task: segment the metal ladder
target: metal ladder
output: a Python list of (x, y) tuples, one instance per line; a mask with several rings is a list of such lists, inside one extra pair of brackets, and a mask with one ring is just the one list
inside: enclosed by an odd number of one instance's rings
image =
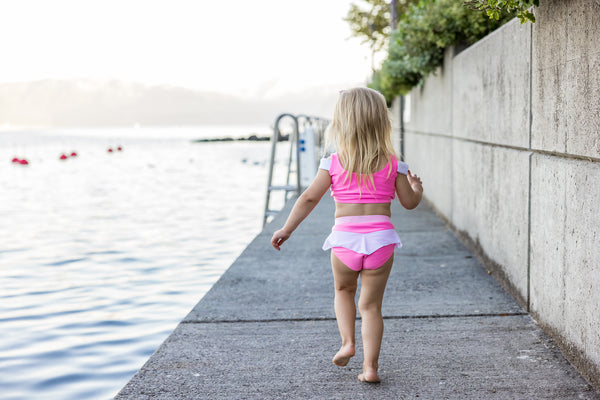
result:
[[(313, 127), (315, 135), (315, 145), (319, 150), (317, 154), (321, 153), (324, 146), (324, 134), (329, 121), (323, 118), (301, 114), (299, 115), (285, 113), (279, 115), (275, 120), (271, 142), (271, 151), (263, 222), (263, 226), (266, 225), (268, 218), (277, 214), (281, 210), (274, 210), (270, 208), (271, 191), (285, 191), (285, 202), (291, 192), (298, 196), (304, 188), (301, 182), (300, 152), (304, 150), (300, 135), (308, 127)], [(293, 122), (293, 130), (289, 136), (290, 146), (288, 158), (286, 184), (282, 185), (273, 185), (273, 172), (277, 148), (277, 144), (281, 141), (280, 130), (280, 122), (286, 118), (290, 118)], [(296, 175), (294, 184), (290, 183), (290, 179), (292, 172)], [(292, 170), (292, 164), (295, 157), (295, 170)]]

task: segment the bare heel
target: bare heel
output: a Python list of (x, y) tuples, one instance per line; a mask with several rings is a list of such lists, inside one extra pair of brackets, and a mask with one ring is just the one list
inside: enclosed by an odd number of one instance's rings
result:
[(363, 368), (363, 373), (359, 374), (358, 376), (358, 380), (362, 382), (369, 383), (380, 383), (380, 377), (379, 377), (376, 369), (374, 368)]
[(340, 366), (346, 366), (352, 357), (354, 356), (355, 352), (353, 347), (350, 347), (346, 348), (342, 347), (334, 357), (332, 361), (335, 365)]

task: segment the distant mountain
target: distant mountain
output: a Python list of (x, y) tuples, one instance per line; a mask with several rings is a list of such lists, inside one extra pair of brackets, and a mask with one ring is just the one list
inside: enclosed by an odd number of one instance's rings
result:
[(35, 126), (98, 126), (142, 124), (147, 125), (169, 125), (269, 123), (280, 113), (285, 112), (330, 116), (338, 94), (336, 87), (307, 88), (301, 92), (270, 99), (249, 99), (220, 94), (204, 92), (169, 85), (152, 86), (115, 80), (46, 80), (0, 84), (0, 124)]

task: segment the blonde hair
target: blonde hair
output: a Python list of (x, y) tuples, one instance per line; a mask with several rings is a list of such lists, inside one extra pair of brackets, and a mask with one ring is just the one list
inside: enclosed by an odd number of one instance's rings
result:
[(352, 173), (356, 173), (358, 184), (360, 189), (366, 177), (373, 185), (373, 173), (378, 172), (382, 164), (382, 159), (391, 164), (392, 157), (397, 157), (390, 138), (392, 129), (385, 98), (378, 92), (372, 89), (360, 87), (342, 91), (335, 107), (333, 118), (327, 130), (327, 149), (333, 144), (337, 152), (342, 167), (348, 172), (344, 181), (349, 181)]

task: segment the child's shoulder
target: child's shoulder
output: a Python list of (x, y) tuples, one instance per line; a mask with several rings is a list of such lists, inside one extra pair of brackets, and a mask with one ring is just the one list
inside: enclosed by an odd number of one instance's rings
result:
[(401, 174), (403, 175), (407, 175), (408, 173), (409, 168), (408, 164), (400, 160), (400, 158), (395, 154), (391, 154), (391, 161), (392, 167), (396, 165), (396, 172)]

